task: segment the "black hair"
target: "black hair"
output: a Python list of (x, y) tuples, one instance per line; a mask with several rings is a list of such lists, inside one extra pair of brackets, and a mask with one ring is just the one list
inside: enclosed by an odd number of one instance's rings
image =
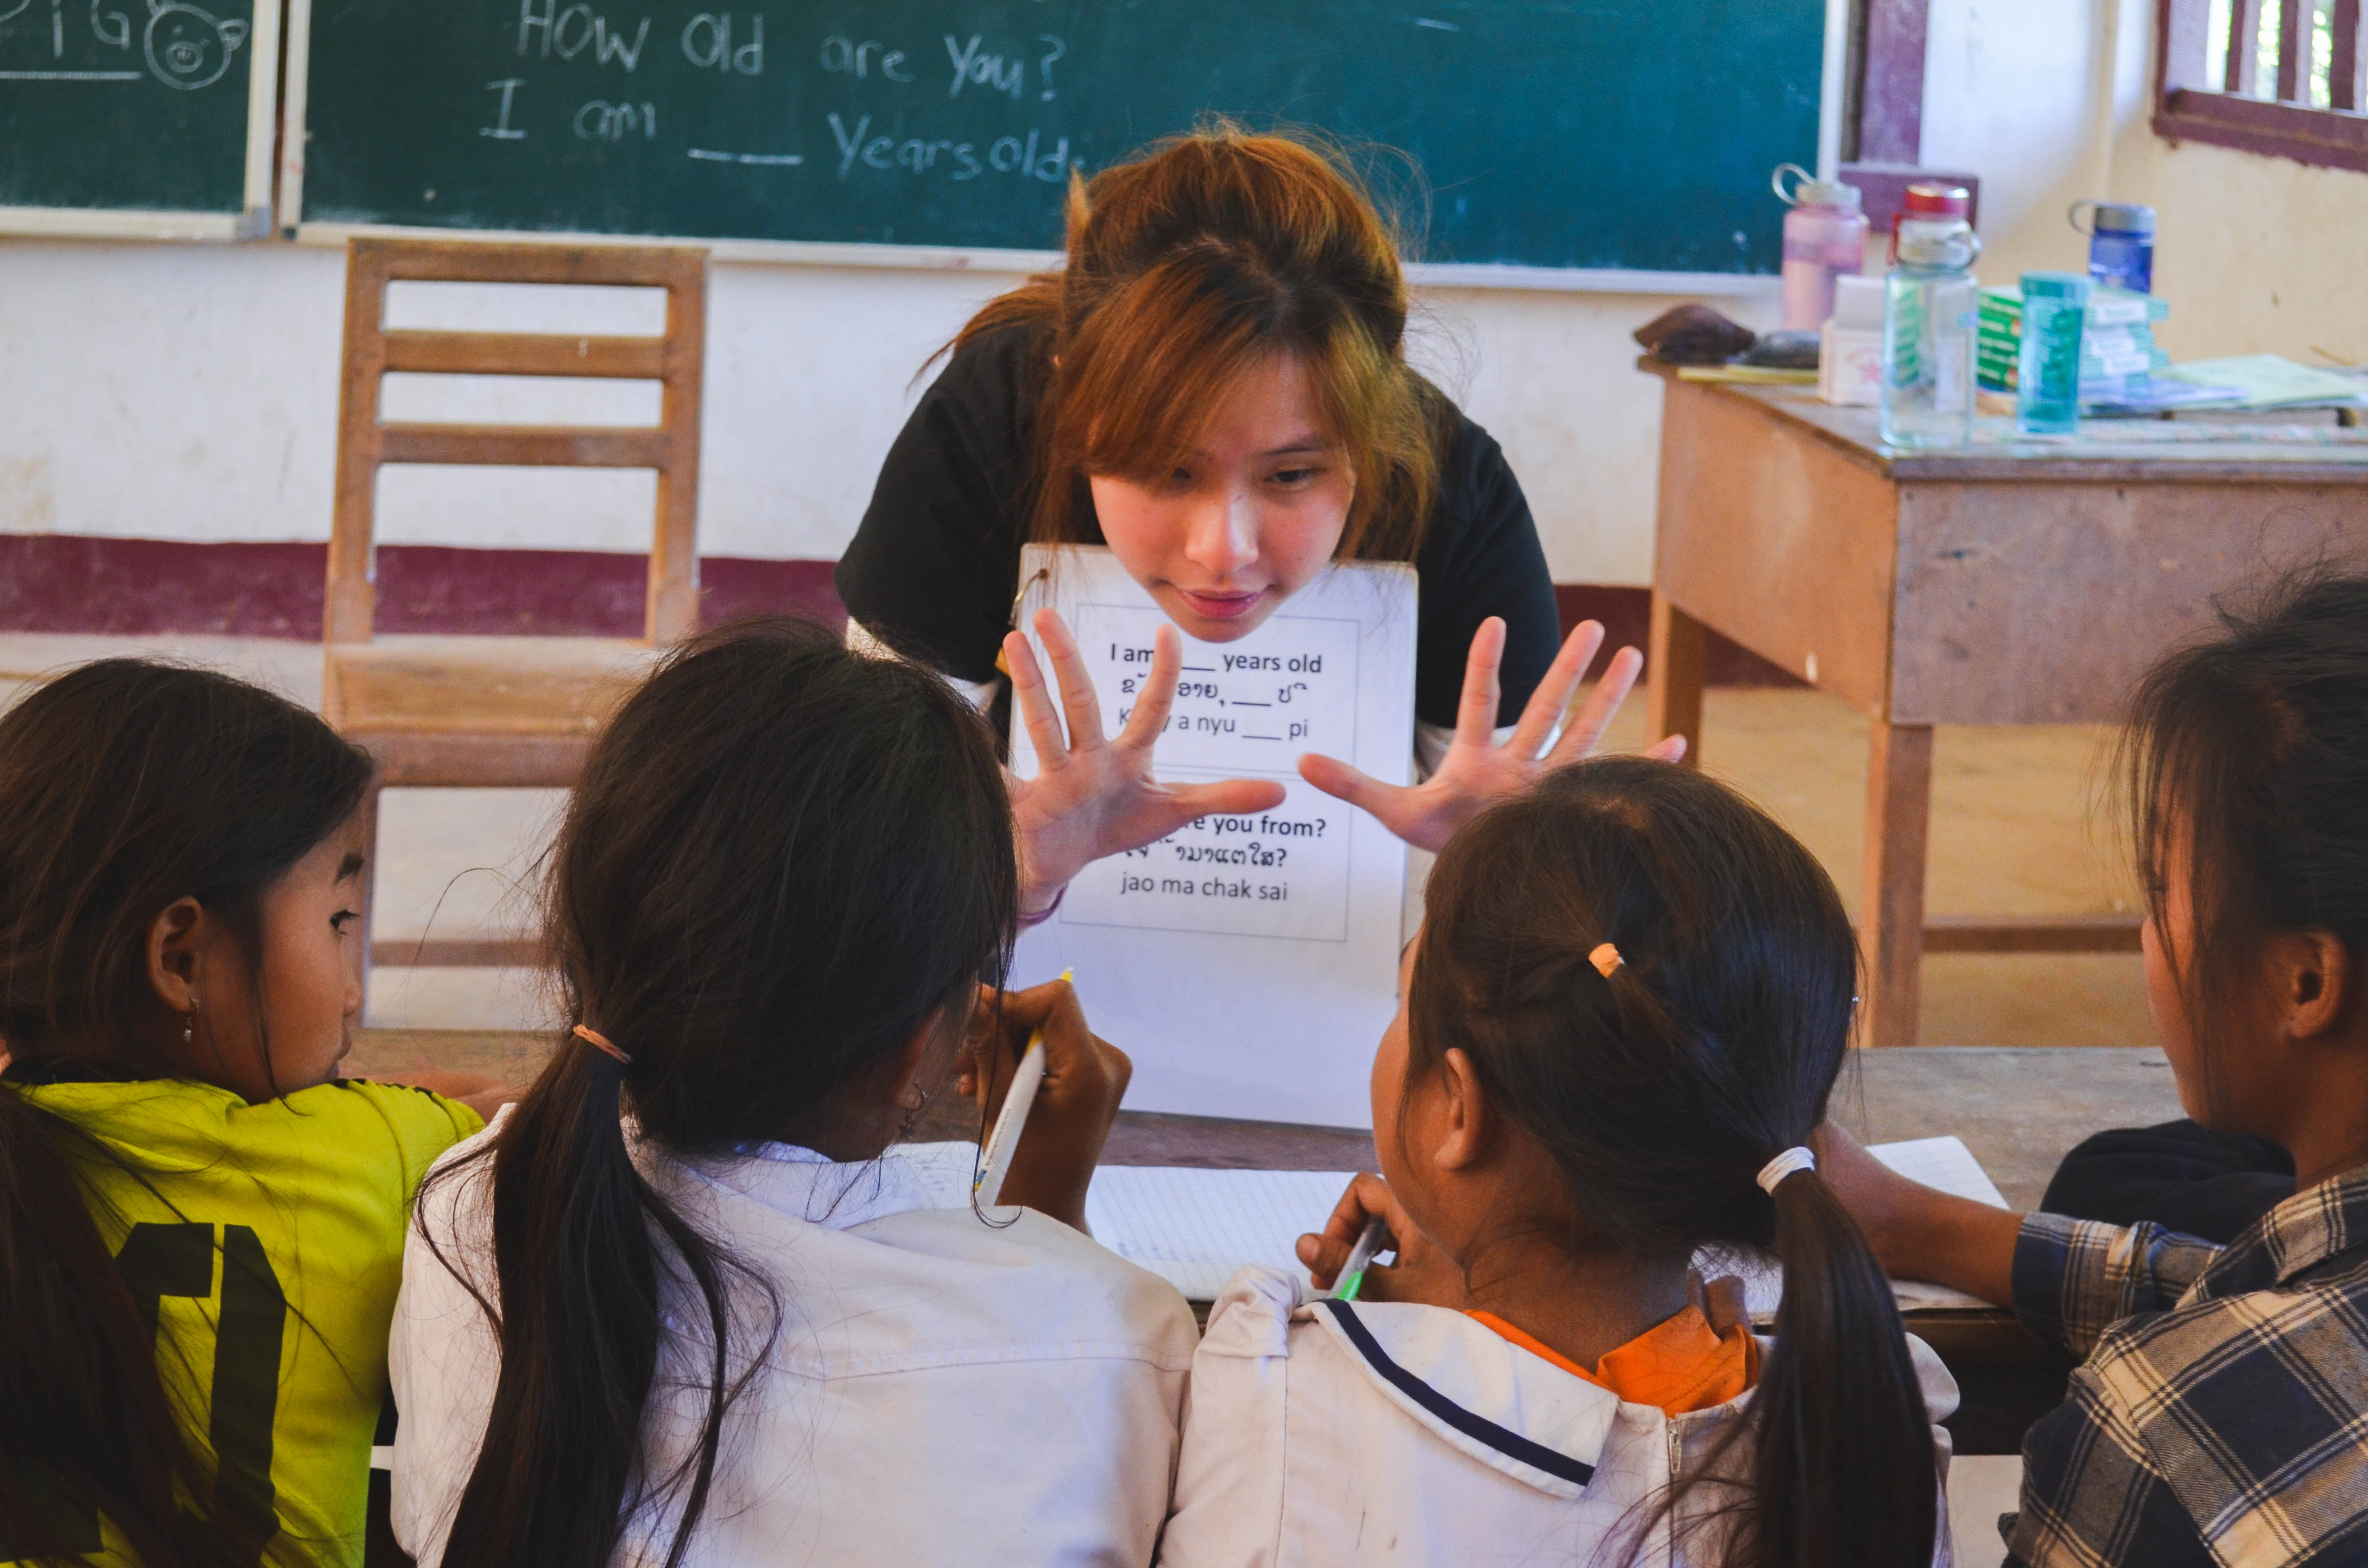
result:
[[(1929, 1419), (1891, 1288), (1857, 1226), (1815, 1172), (1793, 1174), (1766, 1194), (1755, 1179), (1771, 1157), (1807, 1142), (1823, 1119), (1851, 1032), (1858, 956), (1852, 930), (1830, 879), (1797, 840), (1732, 790), (1688, 768), (1636, 758), (1602, 758), (1554, 771), (1534, 793), (1491, 808), (1459, 832), (1433, 867), (1408, 997), (1409, 1075), (1435, 1071), (1450, 1048), (1466, 1051), (1491, 1102), (1550, 1154), (1563, 1178), (1575, 1245), (1679, 1257), (1703, 1247), (1772, 1251), (1783, 1267), (1783, 1301), (1750, 1411), (1659, 1506), (1668, 1515), (1690, 1488), (1719, 1489), (1729, 1568), (1927, 1568), (1933, 1553), (1940, 1503)], [(1748, 1481), (1719, 1461), (1750, 1432)], [(1623, 960), (1606, 976), (1589, 956), (1608, 941)]]
[[(147, 934), (156, 916), (183, 897), (194, 897), (244, 949), (259, 990), (261, 903), (269, 887), (354, 813), (370, 779), (370, 759), (304, 709), (248, 684), (211, 672), (131, 658), (87, 664), (38, 688), (0, 719), (0, 1040), (11, 1057), (7, 1076), (156, 1079), (188, 1075), (180, 1019), (156, 994), (148, 973)], [(145, 1568), (254, 1563), (278, 1526), (216, 1492), (161, 1386), (158, 1339), (111, 1258), (74, 1175), (74, 1161), (111, 1158), (72, 1126), (0, 1091), (0, 1558), (81, 1562), (76, 1539), (94, 1514), (103, 1515)]]
[[(448, 1568), (602, 1568), (615, 1551), (625, 1520), (664, 1495), (682, 1502), (667, 1563), (680, 1562), (706, 1504), (730, 1397), (735, 1284), (754, 1279), (636, 1170), (620, 1119), (670, 1154), (697, 1159), (767, 1142), (812, 1142), (849, 1095), (881, 1084), (904, 1047), (942, 1013), (958, 1028), (980, 983), (1001, 983), (1019, 896), (1008, 799), (987, 729), (966, 701), (926, 670), (851, 653), (819, 628), (772, 619), (720, 630), (676, 652), (623, 705), (596, 744), (552, 853), (545, 941), (563, 979), (569, 1021), (599, 1032), (631, 1061), (565, 1039), (491, 1147), (501, 1369), (480, 1457), (459, 1503), (444, 1559)], [(706, 1375), (704, 1419), (696, 1449), (672, 1474), (644, 1474), (640, 1442), (667, 1309), (695, 1315)]]
[(2245, 600), (2214, 603), (2218, 633), (2165, 656), (2138, 684), (2121, 748), (2122, 772), (2147, 908), (2160, 931), (2176, 852), (2183, 846), (2193, 919), (2192, 947), (2169, 955), (2200, 1042), (2239, 1040), (2251, 1031), (2261, 955), (2272, 935), (2317, 930), (2332, 933), (2355, 963), (2368, 958), (2368, 577), (2323, 564), (2289, 573)]

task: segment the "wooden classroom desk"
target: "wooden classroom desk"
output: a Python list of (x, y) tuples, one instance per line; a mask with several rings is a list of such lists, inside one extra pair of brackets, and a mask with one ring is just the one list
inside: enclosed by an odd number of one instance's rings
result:
[[(1964, 1141), (2015, 1209), (2033, 1209), (2062, 1154), (2087, 1134), (2105, 1127), (2159, 1123), (2180, 1114), (2167, 1062), (2157, 1049), (1936, 1047), (1909, 1051), (1855, 1051), (1832, 1097), (1834, 1119), (1867, 1142), (1954, 1133)], [(1983, 1310), (1910, 1312), (1907, 1325), (1941, 1355), (1961, 1384), (1961, 1411), (1950, 1423), (1959, 1454), (2015, 1453), (2029, 1423), (2061, 1402), (2071, 1358), (2026, 1333), (2009, 1312)], [(1102, 1153), (1103, 1164), (1319, 1170), (1374, 1169), (1371, 1134), (1356, 1130), (1121, 1111)], [(359, 1029), (345, 1074), (394, 1079), (420, 1067), (484, 1074), (511, 1084), (529, 1083), (549, 1056), (552, 1037), (532, 1033)], [(950, 1095), (940, 1096), (908, 1135), (917, 1141), (978, 1138), (977, 1111)]]
[(1963, 449), (1910, 452), (1880, 445), (1874, 409), (1828, 407), (1810, 389), (1695, 382), (1650, 359), (1638, 362), (1665, 385), (1648, 673), (1652, 733), (1684, 733), (1698, 762), (1706, 632), (1713, 630), (1871, 715), (1861, 920), (1868, 962), (1862, 1040), (1877, 1047), (1916, 1043), (1923, 951), (2135, 951), (2136, 918), (1929, 919), (1924, 909), (1933, 726), (2112, 722), (2135, 679), (2173, 642), (2210, 624), (2209, 597), (2335, 545), (2368, 547), (2368, 431), (2333, 430), (2331, 444), (2093, 442), (2045, 444), (1982, 439)]

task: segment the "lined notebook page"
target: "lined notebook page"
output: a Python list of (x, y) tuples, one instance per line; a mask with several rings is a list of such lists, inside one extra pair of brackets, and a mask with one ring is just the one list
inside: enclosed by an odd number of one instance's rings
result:
[(1293, 1249), (1300, 1234), (1320, 1230), (1354, 1173), (1160, 1167), (1102, 1166), (1096, 1171), (1087, 1199), (1087, 1220), (1097, 1240), (1129, 1260), (1167, 1279), (1190, 1300), (1210, 1301), (1243, 1265), (1257, 1262), (1308, 1278)]
[[(1299, 1235), (1321, 1229), (1353, 1173), (1167, 1167), (1101, 1166), (1096, 1171), (1087, 1198), (1087, 1221), (1096, 1239), (1131, 1261), (1167, 1279), (1192, 1301), (1211, 1301), (1241, 1266), (1258, 1262), (1307, 1278), (1293, 1251)], [(1953, 1135), (1868, 1146), (1869, 1152), (1899, 1173), (1941, 1190), (2004, 1209), (2004, 1197), (1967, 1147)], [(900, 1145), (893, 1155), (907, 1163), (939, 1207), (965, 1208), (978, 1151), (969, 1142)], [(1756, 1319), (1772, 1316), (1781, 1295), (1781, 1272), (1757, 1260), (1705, 1256), (1697, 1261), (1705, 1272), (1739, 1274), (1746, 1281), (1748, 1307)], [(1902, 1308), (1977, 1307), (1986, 1304), (1968, 1295), (1915, 1280), (1894, 1282)]]
[(1871, 1145), (1868, 1151), (1896, 1173), (1945, 1192), (2001, 1209), (2009, 1207), (2003, 1195), (1962, 1140), (1952, 1135)]

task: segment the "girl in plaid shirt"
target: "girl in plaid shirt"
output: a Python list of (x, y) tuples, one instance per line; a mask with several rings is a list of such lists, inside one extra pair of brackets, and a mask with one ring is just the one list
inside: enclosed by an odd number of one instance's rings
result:
[(2015, 1308), (2028, 1324), (2085, 1356), (2066, 1403), (2029, 1433), (2021, 1509), (2002, 1522), (2012, 1563), (2248, 1568), (2368, 1563), (2368, 578), (2320, 569), (2288, 579), (2250, 613), (2222, 609), (2222, 635), (2169, 654), (2140, 685), (2123, 755), (2149, 912), (2144, 945), (2149, 1006), (2189, 1114), (2209, 1130), (2266, 1138), (2293, 1154), (2298, 1190), (2222, 1247), (2146, 1222), (2125, 1227), (2039, 1214), (2019, 1217), (1942, 1195), (1892, 1175), (1830, 1129), (1823, 1135), (1827, 1174), (1894, 1275), (1944, 1281)]

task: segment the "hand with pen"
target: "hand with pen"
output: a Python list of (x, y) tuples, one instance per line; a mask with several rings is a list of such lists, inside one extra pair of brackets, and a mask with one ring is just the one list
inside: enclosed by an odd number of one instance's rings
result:
[(1087, 1187), (1131, 1076), (1133, 1063), (1123, 1052), (1091, 1034), (1073, 987), (1064, 979), (1024, 990), (998, 993), (982, 986), (963, 1050), (957, 1088), (983, 1108), (983, 1126), (993, 1127), (1031, 1040), (1040, 1035), (1044, 1055), (1043, 1074), (995, 1202), (1003, 1207), (1025, 1205), (1083, 1231)]
[[(1352, 1294), (1355, 1300), (1410, 1302), (1460, 1308), (1466, 1295), (1462, 1269), (1416, 1227), (1381, 1176), (1362, 1172), (1355, 1176), (1320, 1233), (1304, 1234), (1295, 1246), (1317, 1290)], [(1381, 1223), (1385, 1234), (1367, 1252), (1395, 1251), (1394, 1264), (1367, 1263), (1353, 1293), (1346, 1278), (1369, 1224)]]

